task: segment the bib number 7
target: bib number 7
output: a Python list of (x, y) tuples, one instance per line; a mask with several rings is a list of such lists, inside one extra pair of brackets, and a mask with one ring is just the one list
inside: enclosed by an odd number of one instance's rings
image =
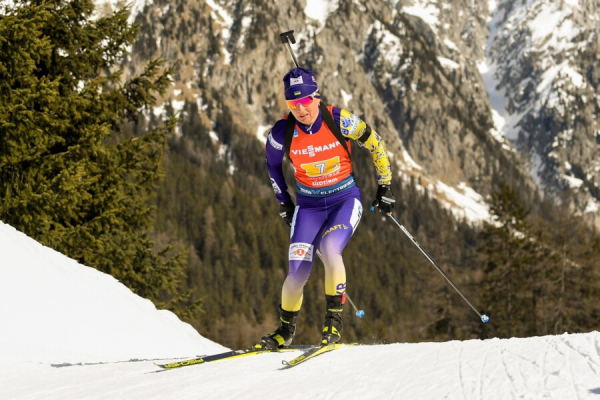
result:
[(308, 177), (317, 177), (330, 174), (340, 169), (340, 158), (341, 157), (337, 156), (327, 160), (323, 160), (311, 163), (307, 163), (301, 164), (301, 168), (305, 171)]

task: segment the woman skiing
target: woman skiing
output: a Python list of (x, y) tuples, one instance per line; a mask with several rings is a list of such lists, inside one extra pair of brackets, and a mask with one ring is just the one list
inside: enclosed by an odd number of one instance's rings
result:
[[(289, 115), (276, 123), (269, 134), (266, 146), (266, 162), (272, 185), (280, 206), (280, 215), (291, 228), (289, 252), (289, 271), (283, 285), (280, 309), (280, 325), (275, 331), (262, 337), (261, 342), (267, 348), (285, 347), (290, 345), (295, 334), (298, 315), (302, 305), (303, 291), (318, 252), (324, 264), (325, 274), (326, 315), (321, 335), (321, 345), (340, 341), (342, 328), (342, 314), (346, 296), (346, 277), (342, 252), (359, 223), (362, 213), (361, 194), (354, 180), (349, 139), (358, 141), (359, 146), (367, 148), (371, 153), (377, 176), (378, 188), (374, 204), (381, 212), (390, 213), (396, 201), (390, 187), (392, 175), (385, 144), (379, 135), (357, 116), (346, 110), (321, 104), (319, 90), (313, 72), (303, 68), (293, 68), (284, 77), (285, 100), (290, 110)], [(287, 153), (293, 165), (296, 183), (296, 206), (289, 195), (282, 168), (283, 156)]]

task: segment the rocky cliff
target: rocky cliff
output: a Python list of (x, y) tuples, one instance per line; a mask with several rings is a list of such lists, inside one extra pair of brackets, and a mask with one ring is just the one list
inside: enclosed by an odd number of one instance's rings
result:
[[(172, 89), (161, 101), (175, 109), (196, 113), (204, 132), (226, 149), (231, 141), (228, 130), (247, 133), (264, 142), (270, 126), (287, 112), (282, 97), (282, 77), (294, 64), (279, 39), (279, 33), (294, 29), (297, 42), (294, 48), (301, 65), (314, 70), (326, 102), (355, 111), (385, 138), (396, 169), (397, 185), (411, 177), (459, 216), (469, 216), (474, 220), (486, 219), (485, 198), (502, 179), (519, 189), (526, 201), (532, 202), (539, 190), (570, 204), (575, 213), (584, 213), (591, 224), (599, 226), (600, 170), (597, 86), (599, 77), (598, 5), (591, 0), (545, 1), (538, 0), (489, 2), (478, 0), (438, 1), (378, 1), (348, 0), (332, 1), (186, 0), (156, 1), (134, 4), (133, 20), (140, 25), (141, 33), (130, 58), (125, 63), (126, 70), (135, 71), (148, 59), (159, 57), (179, 64)], [(475, 203), (479, 212), (468, 212), (469, 203)], [(154, 111), (159, 116), (164, 107)]]

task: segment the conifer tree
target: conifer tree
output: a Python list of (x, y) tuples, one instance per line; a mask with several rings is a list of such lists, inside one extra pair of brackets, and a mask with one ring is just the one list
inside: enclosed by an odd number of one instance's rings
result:
[(487, 304), (489, 313), (497, 334), (504, 337), (556, 334), (564, 332), (585, 332), (592, 328), (598, 314), (597, 293), (598, 238), (596, 233), (590, 230), (581, 218), (570, 215), (570, 211), (554, 209), (552, 223), (538, 217), (530, 219), (515, 191), (504, 183), (500, 190), (493, 195), (491, 208), (496, 224), (486, 224), (481, 235), (481, 249), (485, 256), (485, 269), (481, 285), (483, 304)]
[(546, 266), (546, 274), (549, 278), (548, 288), (546, 296), (548, 303), (546, 313), (548, 334), (560, 334), (566, 332), (585, 332), (594, 328), (599, 308), (597, 304), (598, 282), (597, 274), (599, 264), (598, 237), (585, 223), (582, 218), (573, 215), (567, 210), (558, 210), (552, 224), (544, 223), (543, 228), (548, 234), (546, 253), (549, 261)]
[(482, 243), (481, 248), (486, 258), (483, 279), (481, 286), (483, 299), (482, 304), (487, 304), (489, 314), (495, 323), (499, 335), (508, 337), (517, 336), (526, 336), (529, 332), (529, 323), (528, 316), (533, 314), (528, 276), (529, 269), (533, 263), (530, 257), (532, 253), (532, 244), (530, 240), (530, 224), (525, 220), (528, 214), (516, 192), (508, 184), (502, 183), (500, 190), (493, 194), (490, 207), (495, 223), (484, 223), (484, 228), (481, 234)]
[(137, 28), (127, 23), (128, 10), (124, 9), (104, 18), (93, 19), (94, 3), (90, 0), (37, 0), (33, 1), (17, 1), (0, 15), (0, 219), (39, 241), (85, 264), (109, 273), (139, 294), (166, 306), (175, 307), (173, 301), (186, 299), (176, 296), (184, 265), (183, 255), (173, 254), (170, 246), (158, 250), (150, 237), (153, 221), (152, 199), (162, 172), (162, 154), (175, 120), (153, 130), (141, 129), (142, 134), (127, 134), (123, 124), (137, 122), (141, 111), (153, 105), (157, 94), (162, 93), (170, 82), (168, 68), (161, 71), (161, 61), (151, 61), (142, 74), (124, 82), (117, 68), (135, 37)]

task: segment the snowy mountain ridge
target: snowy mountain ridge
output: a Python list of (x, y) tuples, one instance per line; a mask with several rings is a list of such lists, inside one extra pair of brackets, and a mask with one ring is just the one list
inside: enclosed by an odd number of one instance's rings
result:
[(573, 195), (573, 206), (577, 214), (586, 213), (597, 226), (600, 197), (600, 127), (597, 119), (600, 108), (600, 101), (597, 95), (598, 74), (597, 70), (600, 11), (598, 4), (588, 0), (548, 1), (529, 0), (524, 2), (500, 1), (492, 15), (487, 48), (487, 63), (493, 71), (493, 87), (488, 88), (489, 92), (502, 91), (502, 98), (493, 105), (494, 111), (502, 116), (501, 131), (520, 150), (529, 166), (530, 172), (539, 187), (553, 193), (568, 189)]
[[(157, 56), (183, 62), (172, 91), (163, 99), (175, 111), (187, 117), (195, 111), (220, 149), (220, 158), (231, 159), (230, 174), (235, 170), (228, 143), (219, 137), (217, 111), (225, 105), (231, 112), (232, 124), (264, 141), (270, 125), (284, 113), (277, 77), (292, 65), (276, 34), (294, 28), (297, 42), (294, 48), (300, 63), (316, 70), (318, 80), (326, 83), (325, 99), (365, 116), (385, 137), (399, 176), (421, 178), (442, 184), (460, 193), (465, 186), (480, 196), (482, 213), (472, 219), (460, 203), (451, 205), (435, 190), (431, 195), (474, 223), (490, 217), (485, 200), (490, 193), (490, 175), (500, 174), (527, 181), (550, 193), (569, 191), (572, 209), (596, 224), (600, 197), (598, 140), (596, 82), (597, 72), (586, 58), (593, 54), (599, 42), (594, 22), (598, 17), (597, 5), (588, 0), (544, 3), (540, 1), (462, 1), (366, 2), (308, 1), (302, 5), (280, 0), (276, 6), (250, 1), (240, 5), (233, 1), (211, 0), (194, 4), (179, 0), (175, 3), (148, 2), (135, 19), (142, 26), (142, 36), (127, 67), (138, 70), (142, 61)], [(478, 134), (483, 131), (497, 140), (497, 150)], [(510, 165), (513, 171), (496, 171), (499, 165)], [(417, 170), (403, 168), (413, 161), (421, 167)], [(188, 102), (195, 102), (195, 110), (185, 108)], [(166, 113), (163, 103), (155, 114)], [(568, 113), (576, 108), (576, 117)], [(353, 31), (348, 24), (359, 27)]]

